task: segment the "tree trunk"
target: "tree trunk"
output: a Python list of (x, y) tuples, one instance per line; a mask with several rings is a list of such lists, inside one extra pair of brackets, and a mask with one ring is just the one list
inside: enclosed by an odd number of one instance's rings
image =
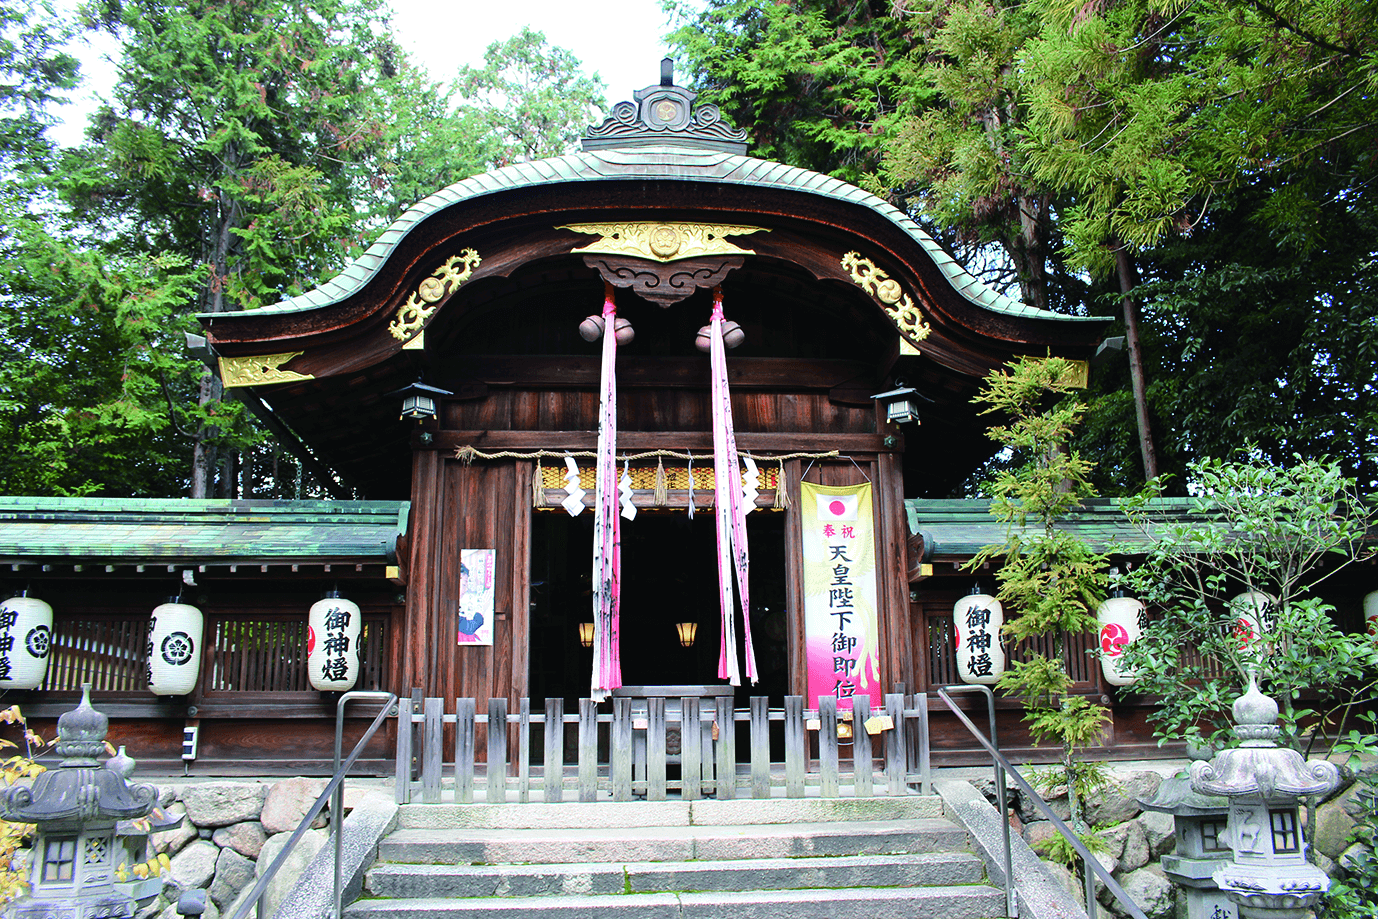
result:
[[(235, 201), (221, 188), (218, 193), (217, 212), (218, 223), (210, 256), (211, 272), (203, 298), (205, 312), (216, 313), (226, 311), (225, 288), (228, 277), (228, 265), (235, 240), (233, 230), (239, 223), (239, 209)], [(219, 428), (213, 425), (202, 425), (196, 433), (191, 474), (190, 495), (194, 498), (210, 497), (212, 481), (217, 464), (214, 440), (219, 435)], [(198, 404), (202, 409), (223, 397), (223, 385), (213, 371), (208, 370), (201, 382)], [(232, 145), (226, 151), (227, 160), (233, 161), (234, 150)]]
[(1146, 397), (1146, 389), (1142, 351), (1138, 328), (1138, 308), (1136, 300), (1132, 293), (1139, 281), (1137, 270), (1123, 243), (1118, 243), (1115, 250), (1117, 273), (1119, 277), (1126, 334), (1126, 341), (1141, 454), (1146, 480), (1153, 480), (1159, 476), (1158, 460), (1151, 427)]

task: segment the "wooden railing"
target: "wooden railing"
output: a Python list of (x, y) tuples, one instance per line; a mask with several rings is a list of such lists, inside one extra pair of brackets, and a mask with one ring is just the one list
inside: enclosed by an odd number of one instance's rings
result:
[[(398, 803), (474, 802), (480, 789), (485, 802), (664, 800), (676, 793), (682, 800), (821, 796), (828, 798), (910, 794), (928, 782), (928, 703), (926, 695), (885, 694), (882, 708), (872, 711), (868, 696), (843, 701), (821, 696), (818, 709), (805, 710), (802, 696), (785, 696), (782, 709), (770, 709), (767, 697), (751, 697), (748, 709), (734, 709), (728, 697), (701, 707), (699, 698), (686, 696), (667, 708), (665, 698), (613, 698), (610, 713), (588, 698), (579, 700), (578, 713), (565, 714), (563, 699), (546, 699), (544, 712), (532, 712), (529, 699), (521, 699), (516, 713), (509, 712), (506, 698), (489, 699), (487, 713), (478, 713), (474, 699), (458, 698), (448, 713), (441, 698), (399, 700), (396, 796)], [(566, 762), (566, 727), (577, 733), (577, 756)], [(484, 726), (487, 763), (475, 762), (479, 725)], [(677, 756), (672, 741), (679, 734), (680, 777), (673, 778), (668, 767)], [(749, 754), (743, 762), (737, 757), (739, 725)], [(534, 741), (539, 741), (539, 763), (532, 763)], [(782, 759), (772, 762), (772, 747), (782, 752)], [(699, 724), (700, 730), (682, 730), (686, 724)]]

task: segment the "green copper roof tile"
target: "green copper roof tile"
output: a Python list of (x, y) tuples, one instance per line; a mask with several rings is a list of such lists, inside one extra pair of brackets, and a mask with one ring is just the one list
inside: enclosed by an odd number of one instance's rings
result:
[(426, 218), (463, 201), (515, 188), (586, 181), (659, 179), (740, 185), (749, 188), (778, 188), (815, 194), (869, 208), (902, 229), (931, 256), (954, 289), (973, 304), (985, 309), (1014, 316), (1072, 321), (1086, 320), (1103, 321), (1097, 317), (1076, 317), (1039, 310), (990, 289), (964, 270), (914, 221), (888, 203), (855, 186), (821, 174), (791, 166), (723, 152), (665, 145), (588, 151), (548, 160), (517, 164), (465, 179), (424, 199), (401, 216), (361, 257), (341, 274), (312, 291), (261, 309), (270, 313), (306, 311), (339, 302), (362, 289), (404, 237)]
[(406, 502), (246, 501), (168, 499), (38, 498), (0, 497), (0, 559), (31, 563), (119, 560), (128, 563), (264, 563), (274, 561), (339, 561), (380, 563), (395, 559), (397, 537), (406, 530), (409, 506)]
[[(973, 499), (911, 499), (904, 502), (910, 534), (924, 534), (926, 553), (947, 558), (968, 558), (987, 545), (1004, 543), (1007, 538), (1007, 525), (990, 515), (990, 501)], [(1094, 499), (1065, 517), (1058, 527), (1085, 539), (1097, 552), (1110, 550), (1133, 553), (1146, 547), (1147, 539), (1127, 518), (1118, 499)], [(1196, 503), (1190, 498), (1161, 498), (1151, 502), (1146, 514), (1151, 524), (1166, 525), (1190, 520), (1195, 514)], [(1032, 520), (1021, 532), (1031, 535), (1041, 527)]]

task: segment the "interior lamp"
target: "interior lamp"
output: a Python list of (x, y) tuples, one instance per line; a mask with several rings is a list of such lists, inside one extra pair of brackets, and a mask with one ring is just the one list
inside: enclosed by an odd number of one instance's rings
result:
[(694, 646), (698, 624), (699, 623), (692, 621), (686, 622), (679, 622), (675, 624), (675, 628), (681, 647), (688, 648)]
[(595, 623), (591, 622), (581, 622), (578, 626), (579, 641), (582, 647), (587, 648), (592, 648), (594, 637)]

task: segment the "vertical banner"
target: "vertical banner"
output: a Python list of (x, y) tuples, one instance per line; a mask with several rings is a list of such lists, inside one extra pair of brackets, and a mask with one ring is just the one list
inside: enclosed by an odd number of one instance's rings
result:
[(805, 640), (807, 675), (807, 707), (816, 706), (818, 696), (832, 696), (840, 700), (867, 694), (876, 702), (882, 697), (879, 672), (874, 533), (870, 483), (853, 486), (823, 486), (801, 481), (801, 505)]
[(460, 549), (460, 586), (457, 616), (457, 640), (459, 644), (492, 646), (493, 640), (494, 592), (496, 556), (495, 549)]

